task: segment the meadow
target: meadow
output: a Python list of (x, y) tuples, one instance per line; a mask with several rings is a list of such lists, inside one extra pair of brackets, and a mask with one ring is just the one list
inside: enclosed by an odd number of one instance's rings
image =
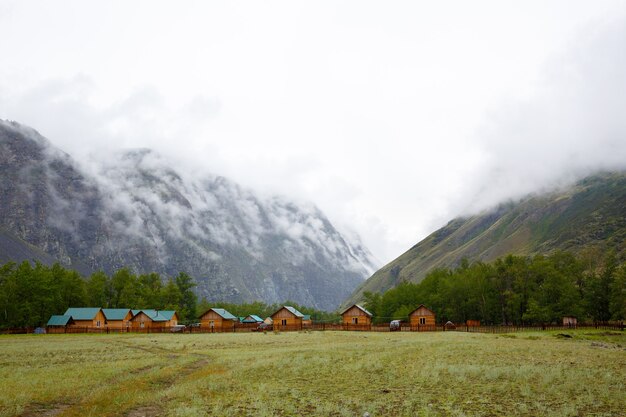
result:
[(25, 335), (0, 337), (0, 416), (326, 416), (454, 416), (623, 416), (626, 406), (626, 334), (621, 332), (578, 330), (494, 335), (454, 332), (418, 333), (321, 332), (206, 334)]

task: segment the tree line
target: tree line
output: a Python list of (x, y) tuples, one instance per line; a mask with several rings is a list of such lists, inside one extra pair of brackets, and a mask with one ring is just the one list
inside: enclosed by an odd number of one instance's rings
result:
[[(181, 324), (198, 322), (198, 316), (212, 307), (224, 308), (236, 316), (246, 316), (250, 314), (256, 314), (264, 318), (278, 310), (281, 305), (256, 302), (239, 304), (219, 302), (209, 302), (205, 299), (199, 300), (193, 289), (196, 285), (195, 280), (183, 271), (176, 276), (164, 280), (158, 273), (136, 274), (127, 268), (120, 269), (110, 275), (98, 271), (85, 278), (76, 271), (67, 269), (57, 263), (51, 266), (25, 261), (19, 264), (10, 262), (0, 266), (0, 328), (35, 327), (45, 325), (52, 315), (62, 314), (70, 307), (92, 307), (170, 310), (177, 310)], [(309, 314), (316, 320), (328, 320), (332, 314), (287, 301), (285, 305), (292, 305), (304, 314)]]
[(404, 282), (382, 294), (365, 292), (365, 306), (374, 316), (374, 321), (380, 323), (395, 319), (407, 319), (408, 314), (422, 303), (436, 313), (438, 322), (464, 323), (468, 320), (480, 320), (485, 324), (523, 324), (560, 323), (563, 316), (575, 316), (580, 321), (602, 322), (626, 319), (626, 264), (619, 261), (615, 253), (601, 255), (596, 251), (591, 250), (576, 256), (568, 252), (558, 252), (548, 256), (527, 257), (510, 255), (498, 259), (491, 263), (462, 261), (456, 269), (442, 268), (431, 271), (419, 284)]

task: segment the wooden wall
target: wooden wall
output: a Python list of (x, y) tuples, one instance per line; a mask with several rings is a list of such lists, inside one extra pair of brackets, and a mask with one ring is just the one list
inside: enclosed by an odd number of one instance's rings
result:
[(283, 308), (278, 311), (272, 315), (273, 322), (273, 326), (274, 330), (301, 330), (303, 325), (302, 324), (302, 318), (296, 316), (285, 308)]
[(354, 324), (353, 322), (353, 318), (357, 318), (358, 323), (355, 323), (360, 326), (363, 325), (371, 325), (371, 318), (360, 309), (354, 305), (353, 307), (346, 311), (342, 315), (342, 320), (344, 325), (350, 325)]
[[(232, 331), (235, 325), (235, 320), (225, 320), (218, 314), (211, 310), (204, 314), (201, 318), (201, 328), (208, 329), (213, 328), (215, 332)], [(214, 324), (211, 327), (211, 322)]]
[[(436, 322), (436, 318), (435, 313), (423, 306), (422, 306), (410, 314), (410, 324), (412, 328), (415, 327), (417, 328), (424, 327), (424, 329), (430, 329), (435, 330)], [(423, 319), (421, 324), (420, 319)]]
[[(75, 320), (74, 323), (69, 327), (88, 327), (101, 328), (105, 328), (105, 317), (102, 311), (100, 309), (93, 320)], [(98, 322), (100, 322), (100, 326), (98, 326)]]

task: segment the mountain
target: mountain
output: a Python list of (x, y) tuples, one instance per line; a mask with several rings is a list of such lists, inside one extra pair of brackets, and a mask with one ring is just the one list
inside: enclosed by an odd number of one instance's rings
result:
[(399, 257), (383, 267), (361, 285), (343, 305), (360, 300), (364, 291), (381, 292), (393, 287), (403, 281), (420, 282), (430, 270), (441, 267), (456, 267), (462, 259), (490, 261), (508, 254), (522, 255), (547, 254), (557, 250), (571, 251), (575, 253), (592, 248), (606, 249), (611, 247), (623, 254), (626, 248), (626, 174), (622, 172), (600, 174), (589, 177), (566, 189), (542, 194), (531, 195), (519, 201), (502, 204), (493, 209), (475, 216), (455, 219), (420, 242)]
[(55, 261), (86, 274), (99, 269), (109, 273), (126, 266), (138, 273), (157, 272), (164, 276), (172, 276), (183, 270), (196, 279), (198, 295), (212, 301), (222, 300), (232, 302), (260, 300), (270, 303), (288, 300), (322, 309), (333, 310), (376, 268), (374, 258), (358, 239), (350, 239), (338, 232), (318, 208), (310, 204), (297, 204), (281, 197), (262, 197), (220, 176), (185, 175), (173, 169), (161, 155), (147, 149), (118, 152), (81, 165), (34, 130), (13, 122), (0, 121), (0, 262), (34, 260), (48, 264)]

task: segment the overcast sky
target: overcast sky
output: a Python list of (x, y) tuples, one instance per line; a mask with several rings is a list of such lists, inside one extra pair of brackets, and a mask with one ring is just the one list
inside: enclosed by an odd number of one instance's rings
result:
[(566, 182), (598, 169), (626, 169), (626, 1), (372, 2), (368, 1), (286, 2), (28, 1), (0, 1), (0, 117), (30, 125), (77, 159), (110, 148), (150, 147), (170, 156), (177, 166), (221, 174), (262, 193), (278, 193), (317, 204), (338, 227), (357, 231), (382, 263), (391, 260), (455, 216), (480, 210), (506, 199)]

